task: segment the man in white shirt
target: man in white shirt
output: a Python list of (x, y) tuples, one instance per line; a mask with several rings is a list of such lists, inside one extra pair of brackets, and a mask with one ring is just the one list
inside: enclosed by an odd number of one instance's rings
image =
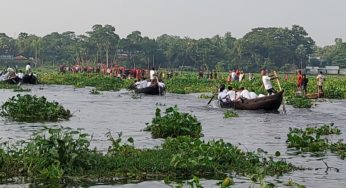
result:
[(26, 75), (27, 74), (31, 73), (31, 67), (30, 63), (27, 63), (25, 70)]
[(139, 80), (137, 80), (134, 85), (135, 85), (135, 88), (140, 89), (141, 83), (141, 81)]
[(244, 89), (244, 87), (241, 87), (240, 90), (241, 91), (238, 97), (238, 99), (251, 99), (250, 95), (248, 90)]
[(218, 100), (223, 102), (227, 102), (227, 90), (225, 90), (225, 85), (221, 85), (219, 89)]
[(17, 77), (22, 80), (24, 76), (23, 72), (22, 71), (21, 69), (19, 72), (19, 73), (16, 74)]
[(274, 89), (272, 85), (271, 80), (276, 79), (278, 78), (276, 77), (271, 77), (267, 75), (265, 70), (261, 70), (262, 80), (263, 84), (269, 95), (273, 95), (271, 94), (275, 93), (273, 94), (277, 93), (275, 89)]
[(257, 98), (257, 94), (254, 92), (249, 92), (250, 99), (254, 99)]
[(139, 88), (140, 89), (148, 87), (148, 81), (144, 79), (144, 81), (143, 79), (140, 83)]
[(165, 86), (165, 84), (161, 81), (159, 81), (158, 84), (159, 87), (164, 88)]
[(150, 75), (150, 80), (153, 80), (154, 78), (155, 72), (155, 68), (152, 68), (152, 71), (151, 69), (149, 73)]
[(229, 98), (229, 100), (234, 101), (236, 100), (236, 93), (231, 86), (228, 86), (228, 90), (226, 94), (227, 94), (227, 98)]

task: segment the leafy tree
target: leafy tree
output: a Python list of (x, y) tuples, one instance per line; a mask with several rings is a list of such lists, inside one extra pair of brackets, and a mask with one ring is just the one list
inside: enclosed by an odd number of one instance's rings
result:
[(8, 36), (4, 33), (0, 33), (0, 55), (16, 55), (17, 53), (17, 48), (16, 43), (14, 39)]
[(110, 50), (116, 52), (118, 45), (119, 40), (119, 36), (115, 33), (115, 29), (112, 25), (107, 25), (103, 26), (98, 24), (92, 27), (93, 30), (86, 33), (90, 36), (89, 42), (97, 47), (97, 50), (96, 61), (99, 62), (103, 63), (102, 59), (103, 55), (105, 55), (107, 68), (109, 65), (109, 54)]

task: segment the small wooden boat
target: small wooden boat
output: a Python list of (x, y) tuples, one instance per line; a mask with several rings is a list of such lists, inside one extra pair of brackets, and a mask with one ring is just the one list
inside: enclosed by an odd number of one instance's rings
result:
[(305, 97), (309, 99), (317, 99), (323, 97), (324, 93), (309, 93), (311, 94), (306, 94)]
[(221, 108), (233, 108), (243, 110), (260, 110), (273, 111), (277, 111), (281, 104), (283, 99), (283, 92), (285, 91), (281, 91), (276, 94), (269, 96), (261, 97), (254, 99), (247, 99), (235, 102), (233, 101), (224, 102), (220, 101), (220, 104)]
[(165, 88), (164, 88), (157, 86), (152, 86), (148, 87), (139, 89), (135, 89), (135, 92), (138, 93), (142, 93), (150, 95), (164, 95), (165, 91)]

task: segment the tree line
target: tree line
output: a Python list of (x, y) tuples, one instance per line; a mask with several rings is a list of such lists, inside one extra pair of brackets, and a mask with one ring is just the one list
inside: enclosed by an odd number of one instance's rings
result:
[(284, 70), (291, 70), (309, 65), (314, 66), (337, 65), (346, 68), (346, 44), (340, 39), (335, 40), (335, 45), (320, 47), (316, 46), (314, 41), (302, 26), (294, 25), (290, 28), (271, 27), (267, 28), (255, 28), (237, 40), (229, 31), (222, 36), (218, 35), (208, 38), (195, 39), (164, 34), (156, 38), (150, 38), (142, 35), (140, 31), (134, 31), (124, 38), (119, 37), (114, 26), (97, 24), (84, 34), (78, 35), (71, 31), (67, 31), (62, 33), (54, 32), (42, 37), (26, 33), (20, 33), (17, 38), (11, 38), (4, 33), (0, 33), (0, 57), (6, 55), (31, 57), (37, 65), (42, 65), (51, 63), (58, 64), (71, 64), (92, 65), (104, 63), (110, 66), (116, 64), (132, 67), (148, 68), (153, 67), (163, 67), (167, 68), (188, 67), (195, 69), (208, 69), (225, 70), (238, 68), (247, 71), (255, 71), (261, 68), (274, 68)]

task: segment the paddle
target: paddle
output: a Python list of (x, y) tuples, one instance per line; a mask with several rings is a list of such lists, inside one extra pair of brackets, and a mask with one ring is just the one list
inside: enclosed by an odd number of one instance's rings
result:
[(215, 96), (217, 94), (213, 94), (213, 95), (207, 104), (208, 105), (209, 105)]
[(215, 92), (207, 104), (208, 105), (209, 105), (215, 96), (218, 92), (216, 94)]
[[(280, 91), (282, 91), (281, 85), (279, 79), (278, 75), (277, 74), (275, 70), (274, 73), (274, 74), (276, 78), (278, 86), (279, 86)], [(285, 115), (286, 113), (286, 108), (285, 107), (284, 96), (282, 101), (283, 111)]]

